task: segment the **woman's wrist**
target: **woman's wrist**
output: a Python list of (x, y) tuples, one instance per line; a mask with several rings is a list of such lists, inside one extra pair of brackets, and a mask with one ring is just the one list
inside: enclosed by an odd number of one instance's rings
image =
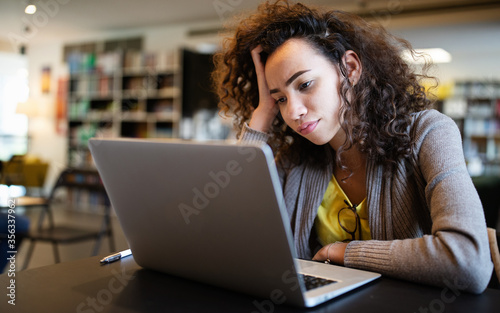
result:
[(335, 242), (324, 246), (313, 258), (313, 260), (321, 261), (325, 261), (325, 263), (333, 264), (344, 265), (344, 256), (346, 248), (349, 243), (339, 242)]
[(349, 243), (340, 242), (336, 242), (334, 245), (334, 251), (333, 258), (332, 260), (334, 264), (344, 265), (344, 256), (346, 248), (348, 244)]
[(265, 110), (267, 109), (262, 109), (261, 107), (257, 107), (254, 111), (252, 115), (251, 119), (249, 123), (249, 127), (255, 130), (260, 131), (266, 133), (269, 131), (270, 127), (276, 116), (277, 112), (271, 109)]

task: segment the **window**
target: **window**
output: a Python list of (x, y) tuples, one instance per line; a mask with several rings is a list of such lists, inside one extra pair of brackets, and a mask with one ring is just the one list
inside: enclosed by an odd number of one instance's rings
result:
[(26, 116), (21, 114), (16, 114), (16, 108), (18, 103), (27, 101), (28, 97), (28, 80), (27, 61), (25, 56), (15, 54), (0, 52), (0, 148), (0, 160), (4, 161), (9, 160), (12, 155), (19, 154), (26, 154), (28, 147), (28, 121)]

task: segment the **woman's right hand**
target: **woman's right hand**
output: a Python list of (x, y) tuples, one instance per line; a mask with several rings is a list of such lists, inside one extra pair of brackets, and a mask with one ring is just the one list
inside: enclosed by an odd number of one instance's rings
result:
[(279, 111), (279, 108), (274, 99), (271, 97), (265, 76), (264, 67), (260, 55), (263, 49), (260, 45), (251, 51), (251, 55), (253, 60), (256, 72), (259, 92), (259, 102), (258, 107), (254, 110), (249, 125), (252, 129), (264, 132), (267, 132)]

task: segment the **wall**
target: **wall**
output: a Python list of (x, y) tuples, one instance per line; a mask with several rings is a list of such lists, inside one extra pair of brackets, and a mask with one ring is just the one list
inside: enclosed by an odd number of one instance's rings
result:
[(14, 50), (11, 43), (7, 41), (4, 41), (0, 40), (0, 51), (12, 53), (13, 53), (17, 52), (15, 51)]
[[(54, 176), (66, 165), (66, 134), (56, 133), (55, 104), (57, 89), (57, 79), (65, 75), (65, 68), (62, 64), (62, 43), (48, 43), (29, 46), (27, 53), (29, 64), (29, 78), (30, 98), (34, 99), (38, 102), (41, 113), (39, 117), (29, 119), (32, 136), (29, 153), (37, 156), (50, 163), (48, 183), (52, 183)], [(47, 66), (51, 68), (50, 92), (46, 94), (42, 93), (41, 86), (41, 76), (42, 68)]]
[(452, 59), (451, 63), (438, 64), (436, 74), (442, 82), (447, 82), (457, 80), (466, 80), (475, 79), (479, 80), (490, 79), (500, 79), (500, 23), (496, 22), (486, 22), (482, 23), (469, 23), (461, 25), (440, 26), (432, 27), (424, 27), (416, 29), (395, 29), (392, 33), (407, 39), (412, 43), (414, 48), (434, 48), (439, 47), (444, 49), (451, 53)]
[[(18, 110), (18, 103), (26, 103), (28, 94), (27, 77), (28, 71), (27, 66), (28, 64), (26, 56), (21, 55), (10, 52), (0, 51), (0, 160), (5, 161), (12, 157), (12, 154), (22, 154), (26, 153), (28, 142), (26, 136), (28, 132), (29, 125), (27, 116), (16, 114)], [(20, 109), (29, 112), (29, 105), (25, 105)]]

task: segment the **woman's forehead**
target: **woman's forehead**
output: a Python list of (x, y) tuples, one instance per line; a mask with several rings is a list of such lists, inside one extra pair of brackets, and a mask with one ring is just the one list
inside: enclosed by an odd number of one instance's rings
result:
[(280, 46), (268, 57), (265, 68), (266, 74), (269, 78), (274, 79), (286, 80), (298, 71), (311, 70), (324, 69), (326, 61), (329, 63), (328, 59), (318, 52), (310, 43), (303, 39), (290, 39)]

